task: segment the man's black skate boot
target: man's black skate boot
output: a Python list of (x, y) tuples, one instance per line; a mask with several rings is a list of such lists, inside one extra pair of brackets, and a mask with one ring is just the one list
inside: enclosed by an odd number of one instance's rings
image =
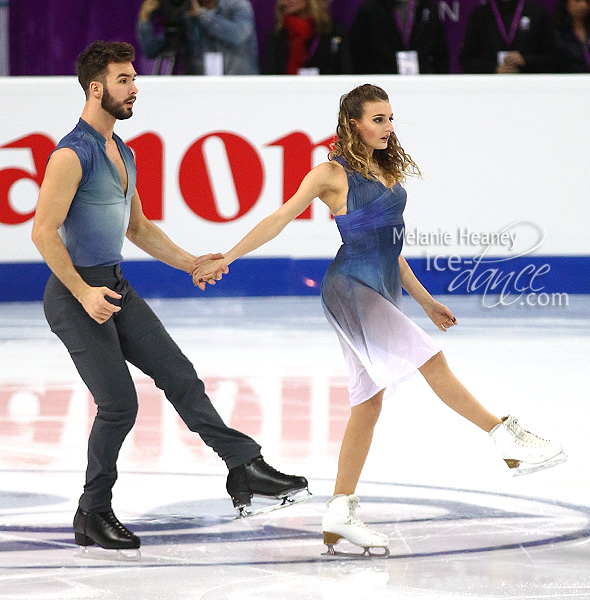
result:
[(138, 549), (140, 546), (140, 538), (134, 534), (119, 521), (112, 510), (104, 512), (93, 512), (87, 513), (78, 508), (73, 523), (75, 535), (75, 543), (81, 546), (89, 546), (96, 543), (103, 548), (120, 550), (129, 549)]
[(276, 470), (265, 462), (261, 455), (244, 464), (229, 470), (226, 485), (227, 492), (231, 496), (234, 507), (239, 508), (251, 505), (251, 499), (254, 495), (281, 499), (297, 492), (308, 488), (308, 482), (306, 478), (301, 476), (286, 475)]

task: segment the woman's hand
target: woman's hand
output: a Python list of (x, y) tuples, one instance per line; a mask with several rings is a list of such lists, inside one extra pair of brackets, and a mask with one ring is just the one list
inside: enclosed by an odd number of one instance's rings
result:
[(433, 300), (423, 308), (428, 316), (441, 331), (445, 331), (449, 328), (457, 324), (457, 321), (450, 309), (441, 303)]

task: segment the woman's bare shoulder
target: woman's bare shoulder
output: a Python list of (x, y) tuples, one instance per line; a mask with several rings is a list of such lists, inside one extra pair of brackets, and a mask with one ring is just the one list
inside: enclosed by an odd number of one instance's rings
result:
[(311, 172), (313, 176), (323, 180), (324, 184), (329, 187), (339, 187), (344, 184), (346, 184), (346, 173), (344, 167), (335, 161), (326, 161), (313, 168)]

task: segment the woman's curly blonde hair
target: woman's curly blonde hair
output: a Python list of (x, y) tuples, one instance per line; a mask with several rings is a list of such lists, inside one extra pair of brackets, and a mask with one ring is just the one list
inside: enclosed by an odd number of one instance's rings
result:
[(330, 159), (341, 155), (349, 167), (370, 179), (375, 178), (370, 169), (370, 161), (371, 157), (379, 166), (386, 180), (389, 185), (404, 181), (408, 175), (421, 175), (420, 170), (410, 155), (406, 154), (394, 132), (390, 135), (387, 148), (371, 150), (363, 141), (359, 132), (351, 120), (360, 120), (363, 114), (364, 106), (367, 102), (390, 101), (384, 89), (370, 84), (365, 84), (354, 89), (341, 97), (337, 130), (337, 137), (330, 155)]
[[(314, 24), (316, 33), (329, 33), (331, 26), (331, 19), (329, 9), (329, 0), (307, 0), (308, 10)], [(284, 21), (286, 12), (284, 2), (281, 0), (277, 0), (275, 7), (275, 15), (276, 21), (275, 26), (277, 30), (282, 30), (284, 26)]]

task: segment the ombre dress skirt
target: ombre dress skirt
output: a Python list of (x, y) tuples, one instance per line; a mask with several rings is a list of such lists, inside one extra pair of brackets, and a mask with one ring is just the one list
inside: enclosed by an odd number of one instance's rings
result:
[(398, 184), (392, 188), (383, 188), (383, 194), (371, 202), (344, 215), (335, 217), (344, 244), (330, 265), (322, 282), (322, 302), (326, 317), (337, 333), (349, 371), (349, 389), (351, 406), (361, 404), (383, 389), (388, 396), (402, 380), (416, 373), (416, 369), (441, 350), (427, 334), (403, 314), (399, 308), (401, 297), (401, 281), (398, 261), (403, 242), (404, 225), (402, 216), (406, 198), (405, 190)]

